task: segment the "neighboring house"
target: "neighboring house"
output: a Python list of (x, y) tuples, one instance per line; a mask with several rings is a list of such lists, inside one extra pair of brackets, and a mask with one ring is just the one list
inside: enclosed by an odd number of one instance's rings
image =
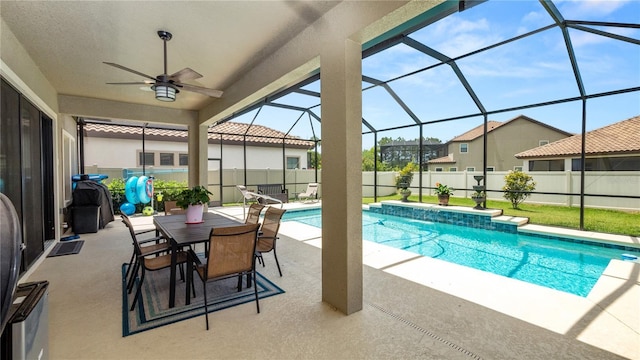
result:
[[(585, 133), (585, 171), (640, 171), (640, 115)], [(523, 160), (523, 167), (531, 171), (581, 171), (582, 134), (556, 141), (546, 145), (530, 149), (516, 154), (516, 158)]]
[[(84, 126), (84, 143), (85, 165), (96, 165), (101, 168), (138, 168), (143, 166), (158, 168), (188, 168), (188, 156), (187, 131), (180, 129), (154, 128), (150, 127), (145, 128), (144, 135), (145, 140), (144, 153), (142, 144), (143, 128), (139, 127), (87, 122)], [(222, 169), (245, 168), (244, 147), (243, 143), (246, 132), (246, 169), (283, 169), (283, 156), (287, 169), (307, 169), (307, 150), (314, 148), (314, 142), (287, 135), (279, 131), (259, 125), (252, 125), (247, 134), (248, 124), (226, 122), (215, 127), (215, 133), (210, 130), (208, 137), (208, 158), (213, 159), (222, 159)], [(221, 152), (221, 141), (224, 147)]]
[[(522, 170), (522, 162), (515, 158), (515, 154), (529, 148), (546, 144), (571, 136), (572, 134), (548, 125), (523, 115), (520, 115), (506, 122), (487, 121), (487, 171), (499, 171)], [(483, 171), (484, 133), (484, 125), (480, 125), (454, 138), (447, 143), (447, 155), (428, 162), (429, 171)]]

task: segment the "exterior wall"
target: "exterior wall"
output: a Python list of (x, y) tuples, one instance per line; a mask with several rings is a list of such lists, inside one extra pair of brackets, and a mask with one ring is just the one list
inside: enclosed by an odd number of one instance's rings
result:
[[(522, 161), (513, 156), (517, 153), (540, 146), (540, 141), (545, 140), (550, 143), (567, 137), (567, 136), (547, 127), (522, 119), (517, 119), (504, 126), (499, 127), (488, 134), (487, 167), (495, 166), (495, 171), (507, 171), (514, 170), (514, 166), (522, 166)], [(479, 144), (478, 155), (482, 157), (482, 138), (476, 139)], [(476, 166), (476, 171), (482, 171), (482, 166)], [(480, 159), (480, 165), (483, 161)]]
[[(142, 144), (140, 140), (130, 139), (118, 139), (94, 137), (85, 137), (85, 165), (103, 168), (135, 168), (140, 167), (137, 163), (138, 155), (142, 150)], [(282, 147), (259, 147), (249, 146), (247, 150), (247, 169), (283, 169)], [(145, 152), (165, 152), (174, 153), (177, 167), (178, 154), (187, 154), (187, 142), (152, 141), (146, 140), (145, 145)], [(224, 145), (222, 152), (223, 169), (244, 168), (244, 151), (243, 146), (229, 145)], [(286, 156), (300, 158), (300, 167), (306, 167), (307, 150), (303, 149), (286, 149)], [(220, 158), (220, 145), (214, 144), (208, 144), (208, 157), (213, 158)], [(171, 169), (171, 166), (160, 166), (157, 158), (155, 168)]]
[[(552, 142), (568, 137), (550, 128), (519, 118), (495, 129), (487, 134), (487, 167), (493, 167), (495, 171), (511, 171), (517, 166), (522, 166), (522, 160), (515, 158), (515, 154), (539, 146), (541, 140)], [(442, 167), (445, 172), (451, 167), (456, 167), (458, 171), (464, 171), (469, 167), (474, 167), (476, 171), (483, 171), (483, 136), (470, 141), (466, 142), (453, 142), (448, 144), (448, 153), (452, 154), (455, 164), (430, 164), (428, 169), (433, 171), (436, 167)], [(468, 143), (468, 153), (460, 153), (460, 143)]]

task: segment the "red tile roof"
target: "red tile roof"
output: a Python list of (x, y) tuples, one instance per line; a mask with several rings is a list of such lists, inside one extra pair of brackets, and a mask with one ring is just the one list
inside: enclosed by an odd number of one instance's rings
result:
[[(308, 149), (314, 147), (314, 142), (302, 139), (292, 136), (286, 136), (282, 132), (260, 125), (253, 125), (249, 128), (249, 124), (227, 122), (210, 129), (208, 135), (209, 143), (219, 143), (221, 135), (223, 143), (232, 144), (242, 144), (245, 132), (249, 129), (246, 140), (249, 145), (268, 146), (282, 146), (282, 138), (286, 138), (285, 143), (289, 148), (304, 148)], [(83, 127), (87, 136), (133, 139), (140, 139), (142, 135), (142, 127), (95, 123), (88, 123)], [(186, 130), (178, 129), (171, 129), (148, 127), (145, 130), (145, 138), (152, 140), (186, 142), (188, 133)]]
[(429, 164), (448, 164), (446, 163), (452, 164), (456, 163), (456, 161), (452, 159), (451, 154), (446, 156), (434, 159), (429, 160), (428, 163)]
[[(556, 128), (544, 123), (528, 117), (524, 115), (519, 115), (505, 122), (491, 121), (487, 121), (487, 133), (488, 133), (498, 128), (520, 119), (528, 121), (546, 127), (550, 129), (566, 135), (567, 136), (571, 136), (572, 134)], [(482, 136), (484, 131), (484, 124), (482, 124), (458, 136), (453, 138), (450, 142), (460, 142), (471, 141)]]
[[(585, 154), (590, 155), (640, 153), (640, 115), (585, 133)], [(582, 134), (572, 136), (545, 145), (521, 152), (514, 156), (517, 158), (563, 157), (577, 155), (581, 154)]]
[[(482, 136), (484, 132), (484, 124), (482, 124), (462, 134), (457, 136), (450, 140), (450, 142), (470, 141)], [(487, 133), (502, 125), (507, 123), (503, 123), (496, 121), (487, 121)]]

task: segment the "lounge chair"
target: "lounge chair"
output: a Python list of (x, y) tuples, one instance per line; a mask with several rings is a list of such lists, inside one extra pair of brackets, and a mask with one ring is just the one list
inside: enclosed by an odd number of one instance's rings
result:
[(305, 200), (317, 201), (316, 197), (318, 188), (318, 183), (309, 183), (305, 192), (301, 193), (300, 192), (297, 196), (298, 200)]
[(246, 186), (241, 185), (237, 185), (238, 190), (242, 193), (243, 197), (243, 218), (245, 215), (245, 209), (248, 202), (255, 201), (259, 203), (266, 201), (260, 201), (261, 199), (280, 204), (281, 209), (284, 203), (280, 200), (266, 195), (253, 192), (247, 190)]

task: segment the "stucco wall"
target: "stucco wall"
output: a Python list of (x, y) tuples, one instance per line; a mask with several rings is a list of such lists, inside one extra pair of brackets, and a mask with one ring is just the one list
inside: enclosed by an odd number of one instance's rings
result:
[[(86, 137), (85, 142), (85, 164), (91, 166), (95, 165), (102, 168), (135, 168), (139, 166), (137, 163), (138, 153), (142, 151), (142, 144), (141, 140), (125, 139), (112, 139), (93, 137)], [(247, 147), (247, 169), (283, 169), (282, 147)], [(222, 152), (223, 169), (244, 168), (244, 150), (242, 146), (230, 145), (224, 145)], [(145, 145), (145, 152), (167, 152), (174, 153), (176, 162), (180, 153), (187, 154), (187, 143), (160, 141), (152, 141), (146, 140)], [(286, 156), (299, 157), (300, 161), (300, 168), (306, 168), (306, 149), (286, 149)], [(208, 148), (208, 158), (220, 158), (220, 145), (210, 144)], [(157, 163), (154, 167), (159, 168), (164, 168)]]

